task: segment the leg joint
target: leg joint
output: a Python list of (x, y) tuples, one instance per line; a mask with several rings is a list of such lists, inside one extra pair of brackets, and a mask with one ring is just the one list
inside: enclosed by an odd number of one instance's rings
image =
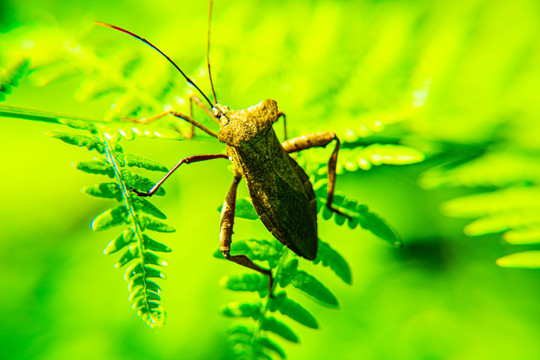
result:
[(225, 258), (225, 259), (229, 259), (231, 258), (230, 251), (229, 249), (220, 249), (221, 252)]

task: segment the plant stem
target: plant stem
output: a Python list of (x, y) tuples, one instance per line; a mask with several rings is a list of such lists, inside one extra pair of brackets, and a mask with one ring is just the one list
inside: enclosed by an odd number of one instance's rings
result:
[(257, 328), (254, 334), (254, 338), (256, 345), (256, 352), (260, 352), (260, 342), (261, 332), (264, 331), (262, 328), (266, 319), (266, 315), (269, 309), (272, 299), (269, 294), (274, 294), (276, 288), (282, 276), (282, 271), (284, 264), (289, 252), (287, 247), (283, 246), (275, 273), (274, 280), (272, 287), (269, 292), (266, 298), (263, 309), (260, 315), (259, 315)]

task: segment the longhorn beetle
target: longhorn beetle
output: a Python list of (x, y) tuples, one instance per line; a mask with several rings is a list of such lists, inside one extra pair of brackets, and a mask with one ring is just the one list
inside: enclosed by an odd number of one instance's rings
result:
[[(247, 187), (255, 210), (266, 227), (277, 239), (301, 257), (311, 260), (316, 259), (318, 243), (316, 197), (309, 179), (305, 172), (289, 154), (314, 147), (324, 147), (335, 140), (335, 147), (328, 162), (327, 207), (334, 212), (341, 213), (332, 206), (336, 179), (336, 165), (340, 142), (334, 132), (320, 132), (293, 138), (280, 143), (272, 126), (281, 117), (285, 120), (285, 114), (279, 111), (275, 100), (268, 99), (246, 109), (240, 110), (232, 110), (217, 101), (212, 79), (209, 59), (212, 0), (209, 5), (207, 48), (207, 59), (208, 74), (213, 97), (213, 103), (199, 88), (169, 57), (147, 40), (123, 28), (100, 22), (95, 24), (126, 33), (142, 41), (163, 55), (203, 97), (211, 107), (207, 107), (201, 99), (195, 96), (190, 96), (190, 117), (173, 110), (135, 121), (141, 123), (148, 123), (168, 115), (173, 115), (192, 124), (191, 137), (195, 126), (226, 145), (226, 154), (213, 154), (193, 155), (183, 158), (159, 181), (146, 192), (130, 189), (142, 197), (152, 196), (169, 176), (182, 165), (214, 159), (227, 159), (232, 162), (234, 175), (233, 181), (226, 195), (221, 214), (220, 249), (226, 259), (259, 272), (269, 277), (270, 294), (272, 294), (273, 279), (271, 271), (257, 265), (245, 255), (230, 255), (233, 230), (237, 188), (242, 178), (246, 180)], [(217, 134), (200, 123), (193, 119), (193, 103), (199, 107), (221, 127)]]

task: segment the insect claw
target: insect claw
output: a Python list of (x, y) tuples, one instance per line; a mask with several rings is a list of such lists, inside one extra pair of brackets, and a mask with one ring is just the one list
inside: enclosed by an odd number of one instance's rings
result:
[(133, 192), (139, 196), (142, 197), (147, 197), (151, 195), (146, 192), (142, 192), (134, 188), (130, 187), (129, 190), (129, 191)]

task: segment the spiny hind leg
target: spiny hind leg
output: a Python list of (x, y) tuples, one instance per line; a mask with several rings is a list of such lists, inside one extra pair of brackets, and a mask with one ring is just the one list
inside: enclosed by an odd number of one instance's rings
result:
[(257, 265), (245, 255), (230, 255), (230, 249), (232, 241), (236, 200), (237, 187), (242, 177), (235, 177), (231, 186), (227, 193), (222, 209), (220, 228), (220, 250), (226, 259), (258, 272), (269, 277), (269, 293), (272, 297), (273, 279), (272, 272)]
[(282, 143), (284, 150), (288, 153), (292, 153), (316, 147), (326, 147), (331, 141), (335, 141), (336, 145), (327, 164), (328, 172), (327, 201), (326, 206), (331, 210), (348, 218), (350, 218), (350, 216), (341, 212), (332, 206), (334, 197), (334, 192), (336, 180), (336, 171), (337, 159), (340, 146), (340, 141), (336, 134), (332, 132), (321, 132), (305, 135), (304, 135), (288, 140)]

